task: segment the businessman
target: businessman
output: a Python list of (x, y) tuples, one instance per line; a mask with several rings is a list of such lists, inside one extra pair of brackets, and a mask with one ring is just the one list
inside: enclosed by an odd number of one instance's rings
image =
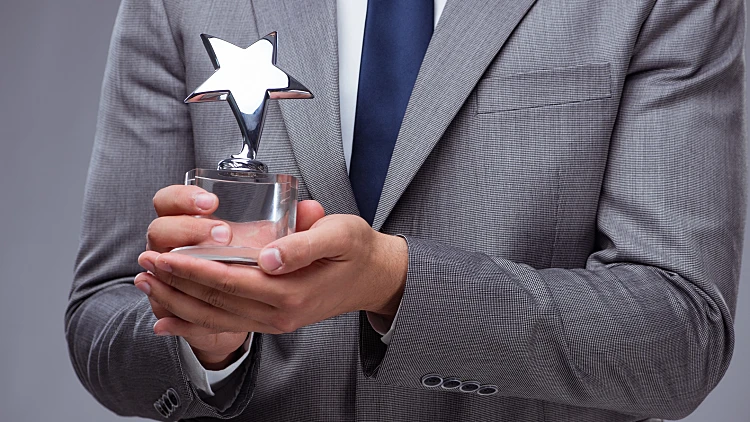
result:
[[(744, 6), (742, 1), (473, 0), (378, 2), (264, 0), (208, 2), (124, 0), (115, 29), (103, 90), (99, 124), (86, 193), (82, 240), (65, 324), (72, 362), (84, 385), (100, 402), (117, 413), (166, 420), (384, 420), (641, 421), (650, 418), (678, 419), (690, 413), (720, 380), (731, 358), (745, 199), (743, 62)], [(278, 66), (312, 89), (316, 99), (271, 103), (258, 157), (274, 172), (300, 177), (299, 232), (265, 246), (257, 269), (209, 262), (168, 253), (175, 246), (230, 242), (232, 231), (220, 221), (194, 218), (214, 211), (217, 198), (194, 187), (177, 186), (186, 170), (211, 167), (234, 151), (239, 135), (228, 107), (183, 105), (182, 100), (214, 71), (197, 34), (210, 33), (244, 47), (273, 30), (280, 34)]]

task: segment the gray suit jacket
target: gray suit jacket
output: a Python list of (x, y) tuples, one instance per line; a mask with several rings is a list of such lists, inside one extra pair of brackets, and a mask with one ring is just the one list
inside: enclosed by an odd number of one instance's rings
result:
[[(125, 0), (117, 20), (103, 89), (100, 119), (87, 187), (82, 240), (66, 322), (72, 362), (86, 389), (115, 413), (165, 420), (154, 406), (168, 410), (169, 419), (230, 419), (239, 421), (356, 420), (636, 421), (648, 417), (678, 418), (689, 414), (718, 382), (730, 361), (744, 212), (743, 38), (744, 8), (741, 0), (452, 0), (448, 2), (428, 50), (401, 128), (374, 224), (375, 230), (407, 236), (410, 269), (391, 345), (385, 346), (360, 313), (345, 314), (284, 335), (257, 335), (250, 357), (213, 399), (202, 397), (185, 377), (174, 338), (156, 338), (151, 330), (155, 320), (146, 299), (132, 284), (148, 223), (155, 217), (150, 200), (158, 188), (182, 182), (184, 172), (195, 167), (211, 168), (238, 148), (239, 134), (228, 106), (182, 104), (186, 95), (214, 71), (198, 35), (206, 32), (245, 47), (270, 31), (279, 31), (279, 66), (313, 90), (316, 99), (271, 104), (259, 156), (273, 171), (301, 177), (300, 197), (320, 200), (328, 213), (357, 213), (344, 162), (338, 107), (335, 0), (258, 0), (240, 1)], [(495, 394), (487, 395), (422, 384), (428, 374), (498, 387)]]

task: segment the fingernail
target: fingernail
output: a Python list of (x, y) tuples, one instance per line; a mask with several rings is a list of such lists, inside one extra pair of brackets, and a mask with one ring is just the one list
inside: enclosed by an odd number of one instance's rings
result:
[(225, 243), (229, 241), (230, 232), (228, 228), (224, 225), (220, 225), (212, 228), (210, 233), (212, 237), (216, 242)]
[(279, 250), (274, 248), (270, 248), (262, 251), (258, 259), (260, 266), (264, 269), (268, 271), (274, 271), (278, 269), (282, 266), (282, 262)]
[(151, 288), (147, 281), (140, 281), (134, 285), (141, 291), (148, 296), (149, 296), (151, 292)]
[(145, 259), (144, 259), (142, 264), (141, 265), (145, 270), (149, 272), (154, 273), (155, 269), (153, 262), (149, 260)]
[(163, 260), (157, 259), (155, 264), (157, 268), (165, 272), (169, 273), (173, 272), (171, 267), (167, 262)]
[(209, 209), (213, 207), (215, 201), (214, 196), (206, 193), (202, 193), (195, 196), (195, 205), (200, 209), (205, 210)]
[(158, 324), (159, 321), (157, 321), (154, 325), (153, 330), (154, 328), (155, 335), (160, 336), (172, 336), (172, 334), (167, 331), (161, 330), (157, 331), (156, 324)]

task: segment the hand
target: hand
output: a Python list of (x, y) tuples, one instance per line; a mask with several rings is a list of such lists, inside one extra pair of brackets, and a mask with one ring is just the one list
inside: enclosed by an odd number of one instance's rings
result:
[(260, 268), (224, 264), (177, 254), (146, 252), (140, 258), (155, 268), (155, 275), (142, 280), (150, 285), (150, 298), (180, 318), (168, 318), (159, 328), (178, 335), (191, 336), (230, 331), (277, 333), (291, 332), (300, 327), (351, 311), (366, 310), (392, 319), (399, 305), (403, 292), (408, 264), (407, 246), (404, 239), (376, 232), (361, 218), (349, 215), (333, 215), (318, 220), (310, 228), (275, 241), (264, 248), (259, 257)]
[[(211, 215), (218, 207), (218, 199), (215, 195), (195, 186), (173, 185), (158, 191), (153, 201), (158, 217), (150, 224), (147, 233), (147, 249), (159, 252), (168, 252), (177, 247), (200, 245), (222, 245), (247, 246), (261, 248), (276, 238), (275, 225), (267, 221), (260, 221), (244, 223), (230, 223), (215, 218)], [(316, 208), (313, 218), (320, 218), (324, 214)], [(303, 219), (308, 216), (303, 214), (308, 208), (302, 204)], [(307, 227), (315, 221), (307, 223), (303, 222)]]
[[(154, 206), (158, 216), (149, 227), (147, 237), (147, 249), (160, 252), (167, 252), (176, 247), (193, 245), (222, 244), (233, 244), (247, 238), (254, 233), (263, 232), (263, 227), (246, 224), (238, 227), (219, 220), (208, 218), (218, 207), (218, 200), (214, 195), (194, 186), (174, 185), (161, 190), (154, 196)], [(225, 332), (203, 335), (183, 336), (190, 345), (203, 366), (208, 369), (221, 369), (232, 363), (235, 353), (245, 341), (248, 332)], [(321, 206), (313, 201), (303, 201), (298, 206), (297, 226), (301, 231), (307, 228), (324, 214)], [(163, 335), (171, 335), (170, 331), (160, 329), (160, 324), (177, 317), (150, 297), (151, 308), (159, 320), (155, 326), (155, 333)], [(149, 283), (142, 283), (153, 275), (146, 273), (141, 273), (135, 278), (135, 285), (149, 295)], [(145, 268), (153, 273), (153, 269), (148, 262), (138, 259)], [(250, 238), (260, 241), (263, 236), (256, 236)], [(253, 246), (263, 246), (265, 243)]]

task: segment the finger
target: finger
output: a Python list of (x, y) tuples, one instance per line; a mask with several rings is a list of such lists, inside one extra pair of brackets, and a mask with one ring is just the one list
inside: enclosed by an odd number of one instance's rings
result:
[(291, 273), (307, 266), (320, 259), (339, 259), (349, 251), (356, 248), (355, 244), (359, 241), (357, 232), (365, 235), (372, 230), (361, 218), (354, 216), (335, 215), (323, 218), (313, 225), (310, 230), (292, 234), (272, 242), (261, 251), (258, 257), (258, 264), (264, 272), (275, 275)]
[(273, 222), (266, 220), (261, 221), (239, 222), (232, 222), (228, 223), (231, 228), (232, 234), (232, 239), (231, 246), (238, 246), (255, 248), (260, 249), (274, 240), (278, 238), (278, 226)]
[(256, 326), (261, 324), (255, 321), (232, 314), (224, 310), (213, 307), (208, 304), (179, 291), (163, 283), (151, 274), (143, 273), (138, 276), (138, 283), (146, 293), (150, 299), (155, 301), (168, 312), (176, 317), (200, 326), (212, 333), (231, 332), (243, 332), (256, 331)]
[(173, 314), (169, 312), (157, 302), (149, 297), (150, 306), (151, 304), (152, 311), (158, 320), (159, 319), (169, 317), (173, 317), (174, 315)]
[[(159, 252), (151, 251), (145, 251), (139, 255), (138, 260), (138, 264), (148, 272), (155, 273), (156, 269), (154, 263), (156, 259), (160, 254)], [(137, 282), (138, 277), (136, 277)]]
[(229, 294), (180, 277), (170, 275), (163, 278), (156, 277), (161, 281), (171, 287), (211, 305), (217, 308), (223, 309), (233, 314), (265, 323), (270, 323), (277, 309), (265, 303)]
[(186, 215), (159, 217), (151, 222), (147, 231), (147, 249), (161, 252), (166, 252), (178, 247), (203, 244), (210, 244), (227, 245), (232, 241), (232, 231), (229, 225), (222, 221), (209, 218), (198, 218)]
[[(153, 312), (157, 319), (161, 318), (170, 317), (174, 316), (159, 304), (150, 298), (148, 298)], [(134, 282), (135, 286), (148, 295), (150, 288), (143, 284), (143, 276), (147, 275), (146, 273), (142, 273), (143, 275), (139, 274), (135, 277)]]
[(298, 203), (297, 205), (296, 228), (298, 232), (307, 230), (316, 222), (325, 216), (325, 212), (322, 206), (319, 202), (312, 200), (306, 200)]
[[(217, 333), (212, 330), (206, 328), (175, 317), (160, 318), (154, 326), (154, 330), (156, 334), (166, 333), (170, 335), (174, 335), (184, 337), (190, 343), (192, 339), (212, 335)], [(280, 334), (282, 331), (258, 322), (254, 332), (273, 334)]]
[[(174, 253), (165, 253), (157, 256), (153, 263), (157, 278), (169, 284), (176, 283), (170, 278), (175, 277), (190, 280), (205, 286), (228, 294), (250, 299), (267, 304), (273, 307), (277, 307), (282, 303), (287, 292), (286, 283), (278, 279), (273, 279), (255, 267), (239, 265), (231, 265)], [(147, 255), (146, 259), (153, 259), (153, 255)]]
[(213, 213), (218, 206), (218, 199), (214, 194), (206, 192), (205, 190), (196, 186), (186, 185), (172, 185), (159, 190), (155, 195), (153, 199), (154, 208), (159, 216), (180, 215), (209, 215)]

